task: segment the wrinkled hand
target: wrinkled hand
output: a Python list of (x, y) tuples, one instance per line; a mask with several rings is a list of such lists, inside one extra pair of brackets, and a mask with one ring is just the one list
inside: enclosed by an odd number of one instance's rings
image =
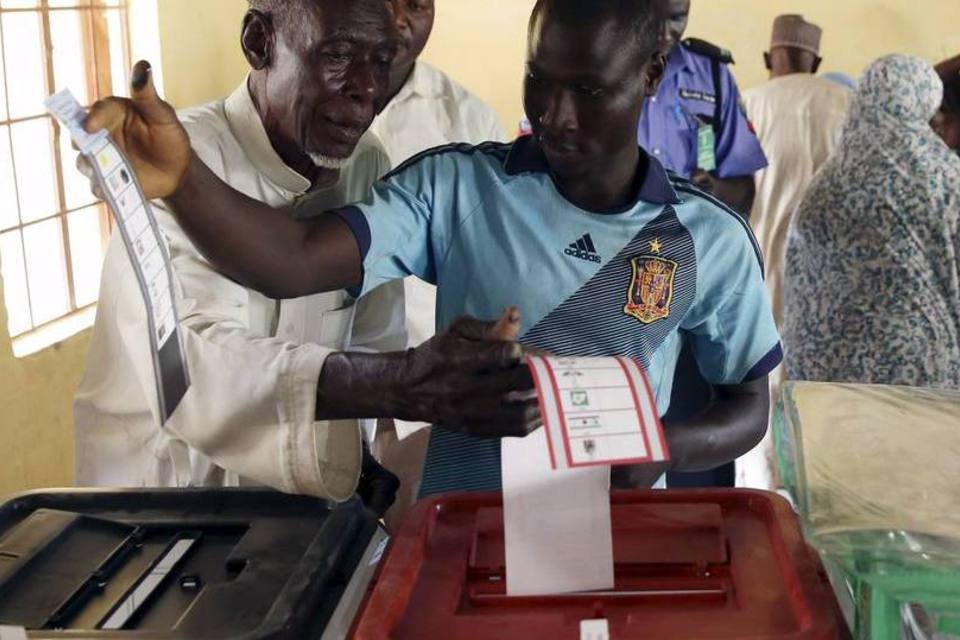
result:
[(418, 348), (407, 352), (397, 382), (401, 391), (399, 418), (431, 422), (441, 428), (480, 438), (523, 437), (539, 427), (541, 421), (531, 373), (525, 363), (523, 348), (514, 341), (519, 333), (520, 315), (516, 309), (508, 309), (497, 323), (486, 323), (467, 317), (460, 317), (446, 333), (437, 336)]
[[(129, 160), (148, 199), (162, 198), (172, 195), (178, 187), (189, 165), (191, 157), (190, 141), (173, 108), (157, 96), (149, 63), (141, 61), (134, 66), (131, 77), (131, 99), (111, 97), (98, 101), (92, 106), (84, 125), (87, 132), (92, 133), (105, 128)], [(91, 179), (92, 173), (84, 158), (80, 157), (77, 164), (82, 173)], [(102, 197), (98, 189), (94, 189), (95, 196)]]

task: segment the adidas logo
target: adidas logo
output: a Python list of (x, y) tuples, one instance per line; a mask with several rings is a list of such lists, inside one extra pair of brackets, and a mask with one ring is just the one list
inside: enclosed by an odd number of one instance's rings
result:
[(570, 244), (565, 250), (566, 255), (587, 261), (600, 264), (602, 260), (596, 249), (589, 232), (575, 242)]

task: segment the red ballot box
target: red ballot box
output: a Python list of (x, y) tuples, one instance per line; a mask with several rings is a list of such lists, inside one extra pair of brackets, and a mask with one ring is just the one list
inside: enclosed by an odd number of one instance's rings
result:
[[(743, 638), (818, 640), (850, 637), (822, 566), (801, 535), (798, 519), (786, 501), (771, 493), (738, 490), (613, 492), (611, 500), (616, 585), (612, 591), (533, 597), (506, 597), (502, 500), (499, 493), (445, 495), (422, 501), (409, 515), (391, 544), (354, 627), (355, 640), (394, 640), (580, 639), (583, 620), (606, 620), (612, 640), (722, 639)], [(543, 531), (544, 544), (550, 544), (550, 531)]]

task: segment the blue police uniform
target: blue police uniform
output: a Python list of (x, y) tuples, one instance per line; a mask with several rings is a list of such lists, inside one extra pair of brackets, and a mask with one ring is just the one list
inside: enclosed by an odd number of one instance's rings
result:
[[(438, 329), (443, 329), (462, 313), (484, 318), (498, 317), (506, 306), (518, 305), (524, 318), (523, 342), (562, 356), (627, 356), (637, 359), (648, 372), (661, 415), (669, 407), (675, 368), (683, 336), (691, 339), (701, 372), (708, 381), (722, 386), (762, 378), (781, 361), (780, 343), (763, 280), (761, 256), (748, 224), (738, 215), (685, 180), (668, 174), (657, 161), (642, 152), (635, 200), (617, 212), (591, 213), (569, 202), (557, 189), (538, 141), (525, 136), (512, 144), (457, 145), (431, 150), (409, 161), (375, 185), (369, 201), (337, 211), (352, 229), (364, 257), (364, 293), (389, 280), (414, 275), (438, 286)], [(421, 493), (500, 489), (500, 444), (436, 429), (432, 431)], [(645, 271), (658, 274), (656, 291), (642, 289)]]
[(646, 99), (637, 137), (640, 145), (653, 155), (668, 169), (688, 179), (697, 168), (701, 136), (708, 132), (714, 144), (714, 168), (704, 167), (719, 178), (751, 176), (768, 165), (759, 141), (743, 109), (738, 88), (728, 66), (733, 61), (729, 53), (701, 40), (687, 39), (673, 49), (667, 60), (667, 69), (656, 96)]

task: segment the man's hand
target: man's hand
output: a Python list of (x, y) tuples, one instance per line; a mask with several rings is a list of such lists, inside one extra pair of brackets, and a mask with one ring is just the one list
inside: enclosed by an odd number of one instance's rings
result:
[[(131, 99), (111, 97), (97, 102), (92, 106), (85, 123), (86, 131), (92, 133), (105, 128), (129, 159), (148, 199), (162, 198), (172, 195), (177, 189), (189, 165), (191, 157), (190, 141), (173, 108), (157, 96), (149, 63), (140, 60), (133, 68), (131, 79)], [(87, 175), (82, 163), (77, 166)]]
[(402, 389), (402, 412), (407, 414), (396, 417), (430, 422), (440, 427), (477, 437), (494, 438), (510, 436), (524, 436), (540, 426), (540, 417), (531, 374), (524, 362), (523, 348), (514, 341), (519, 331), (519, 312), (510, 308), (496, 324), (484, 323), (468, 317), (460, 317), (446, 333), (437, 336), (418, 348), (407, 352), (406, 364), (397, 385)]
[(539, 427), (541, 420), (531, 373), (525, 363), (523, 347), (509, 339), (518, 334), (520, 318), (516, 309), (509, 309), (497, 323), (487, 323), (466, 317), (458, 319), (448, 331), (407, 352), (375, 355), (340, 352), (327, 357), (318, 386), (317, 419), (369, 418), (388, 417), (432, 423), (441, 428), (480, 438), (523, 437)]

